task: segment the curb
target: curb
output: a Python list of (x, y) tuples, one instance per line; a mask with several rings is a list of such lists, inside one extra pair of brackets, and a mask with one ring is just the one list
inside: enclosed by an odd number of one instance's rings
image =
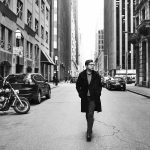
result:
[(51, 86), (51, 89), (58, 87), (56, 86)]
[(150, 98), (150, 96), (146, 95), (142, 93), (137, 92), (132, 90), (126, 89), (127, 91), (140, 95), (145, 97)]

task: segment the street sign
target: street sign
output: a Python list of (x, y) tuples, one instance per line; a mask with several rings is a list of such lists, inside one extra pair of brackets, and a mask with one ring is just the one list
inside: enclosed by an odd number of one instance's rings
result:
[(13, 47), (13, 54), (19, 56), (19, 57), (23, 57), (23, 47), (21, 46), (17, 47)]

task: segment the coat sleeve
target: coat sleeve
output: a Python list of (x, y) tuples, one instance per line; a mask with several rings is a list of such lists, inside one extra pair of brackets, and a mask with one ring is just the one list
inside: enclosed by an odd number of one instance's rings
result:
[(82, 81), (81, 74), (79, 74), (76, 84), (76, 89), (79, 95), (79, 97), (81, 97), (80, 94), (81, 89), (82, 85)]
[(98, 74), (97, 73), (98, 83), (98, 92), (101, 97), (102, 85), (101, 80), (101, 76)]
[(99, 74), (99, 76), (100, 80), (99, 78), (100, 82), (99, 80), (100, 87), (100, 91), (102, 91), (102, 85), (101, 80), (101, 76)]

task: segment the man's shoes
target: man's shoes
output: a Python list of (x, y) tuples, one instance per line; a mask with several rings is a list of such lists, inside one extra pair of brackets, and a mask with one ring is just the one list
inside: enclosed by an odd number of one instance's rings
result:
[(92, 134), (88, 132), (87, 133), (87, 137), (86, 137), (88, 142), (90, 142), (92, 137)]

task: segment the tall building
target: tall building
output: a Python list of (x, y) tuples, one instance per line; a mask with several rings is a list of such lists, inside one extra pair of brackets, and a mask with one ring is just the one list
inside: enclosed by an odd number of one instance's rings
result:
[(137, 62), (136, 67), (137, 71), (136, 84), (140, 86), (149, 87), (150, 87), (150, 1), (148, 0), (136, 0), (135, 14), (135, 21), (136, 29), (135, 33), (130, 36), (131, 42), (135, 45), (137, 57)]
[(51, 28), (50, 32), (51, 30), (50, 35), (50, 40), (51, 56), (53, 59), (55, 63), (55, 66), (52, 68), (51, 66), (51, 80), (53, 80), (53, 76), (56, 75), (58, 76), (57, 72), (58, 73), (59, 71), (58, 66), (59, 68), (58, 61), (58, 4), (57, 0), (51, 0), (50, 3), (51, 3), (50, 7), (51, 5), (50, 22), (51, 20), (50, 26), (51, 24), (50, 30)]
[(104, 69), (104, 30), (98, 30), (98, 32), (96, 34), (96, 44), (95, 59), (95, 68), (99, 73), (100, 75), (104, 75), (105, 74)]
[(79, 58), (78, 43), (78, 8), (77, 10), (78, 6), (77, 0), (72, 0), (71, 7), (71, 68), (70, 72), (72, 77), (77, 77), (79, 72), (79, 61), (78, 56)]
[(135, 74), (135, 66), (136, 62), (135, 57), (135, 52), (134, 48), (132, 44), (128, 42), (129, 37), (129, 33), (133, 33), (134, 29), (134, 13), (133, 15), (135, 4), (134, 0), (106, 0), (108, 1), (104, 1), (104, 46), (104, 52), (105, 72), (106, 72), (113, 76), (117, 74), (125, 75), (130, 74)]
[[(32, 68), (32, 72), (38, 72), (42, 74), (46, 79), (50, 80), (50, 75), (49, 73), (51, 66), (55, 64), (50, 56), (50, 37), (49, 39), (50, 31), (50, 4), (45, 0), (0, 0), (0, 73), (2, 76), (6, 76), (11, 73), (26, 73), (28, 67)], [(18, 32), (22, 35), (18, 37), (16, 36)]]
[(56, 53), (58, 57), (58, 76), (60, 80), (64, 80), (64, 78), (70, 76), (71, 66), (71, 1), (69, 0), (57, 0), (57, 53)]

